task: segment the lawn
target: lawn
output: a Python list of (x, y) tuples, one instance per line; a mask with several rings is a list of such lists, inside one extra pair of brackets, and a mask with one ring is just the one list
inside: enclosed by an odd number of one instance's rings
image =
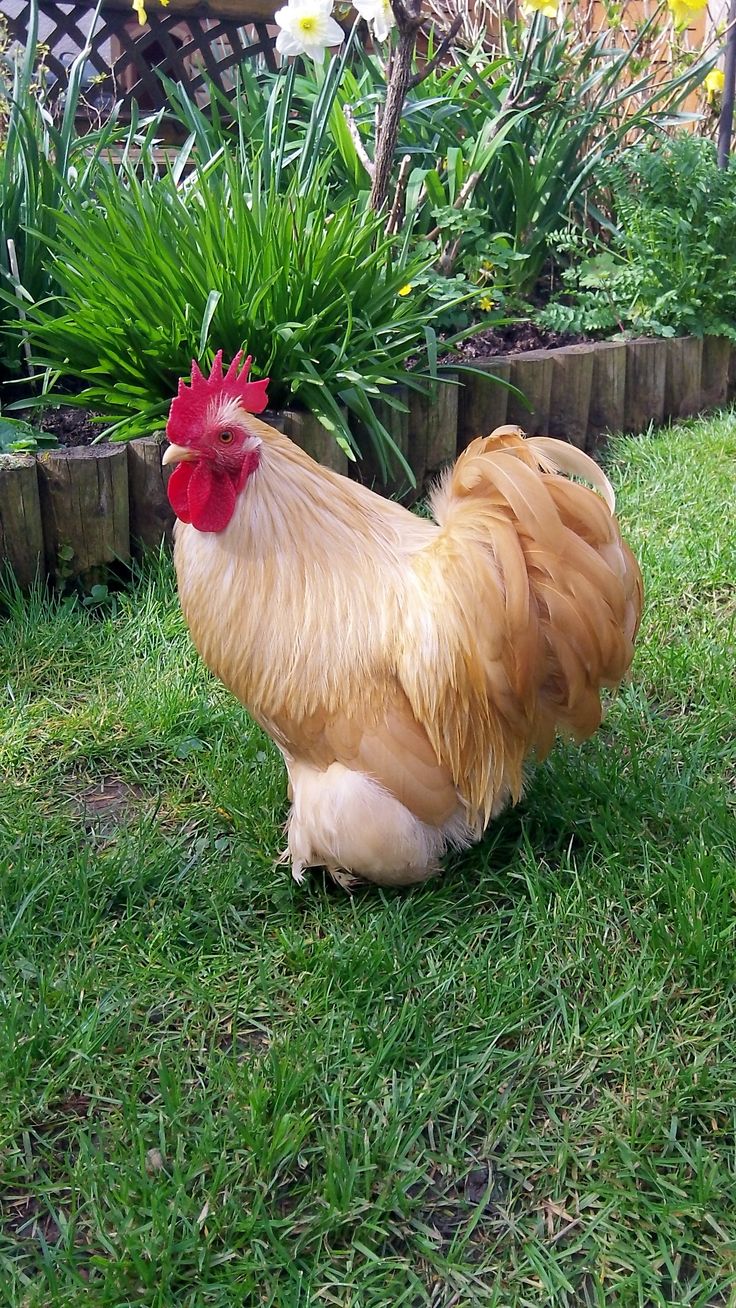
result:
[(410, 892), (337, 892), (315, 874), (302, 889), (275, 862), (285, 810), (285, 779), (275, 752), (198, 661), (182, 624), (170, 561), (154, 559), (131, 588), (96, 607), (12, 599), (0, 632), (1, 777), (0, 876), (0, 1301), (20, 1305), (172, 1308), (454, 1306), (729, 1304), (736, 1284), (736, 879), (735, 746), (736, 528), (733, 515), (736, 421), (732, 415), (616, 444), (610, 462), (626, 530), (642, 561), (648, 598), (633, 682), (618, 696), (598, 737), (580, 749), (561, 745), (535, 776), (524, 803), (497, 823), (481, 848), (455, 861), (443, 879)]

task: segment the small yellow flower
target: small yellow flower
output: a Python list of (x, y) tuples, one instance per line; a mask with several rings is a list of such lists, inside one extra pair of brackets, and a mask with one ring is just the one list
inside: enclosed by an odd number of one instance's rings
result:
[(138, 18), (139, 25), (142, 26), (146, 24), (147, 20), (147, 16), (145, 8), (145, 0), (132, 0), (132, 7)]
[(481, 266), (483, 270), (490, 273), (493, 272), (494, 266), (489, 260), (483, 260)]
[(491, 310), (494, 306), (493, 300), (487, 296), (481, 296), (478, 301), (478, 306), (482, 311), (487, 312)]
[(406, 284), (400, 288), (398, 292), (398, 296), (404, 297), (410, 294), (413, 288), (412, 284)]
[(544, 17), (553, 18), (557, 16), (559, 4), (559, 0), (524, 0), (524, 8), (534, 11), (540, 12)]
[(708, 98), (715, 99), (723, 93), (725, 82), (725, 73), (720, 69), (714, 68), (709, 72), (704, 80), (704, 88)]

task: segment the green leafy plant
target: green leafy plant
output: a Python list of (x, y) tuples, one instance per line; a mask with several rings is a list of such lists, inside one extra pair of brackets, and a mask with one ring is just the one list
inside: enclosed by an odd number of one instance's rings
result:
[[(38, 41), (38, 3), (31, 0), (28, 43), (21, 57), (5, 60), (0, 69), (0, 98), (5, 106), (3, 129), (0, 139), (0, 378), (17, 377), (24, 367), (25, 313), (28, 304), (48, 296), (55, 287), (46, 261), (48, 240), (56, 233), (56, 214), (62, 210), (69, 195), (81, 197), (92, 194), (102, 151), (120, 132), (114, 111), (100, 130), (86, 134), (78, 132), (76, 124), (81, 107), (83, 72), (90, 49), (84, 48), (70, 68), (67, 89), (58, 109), (50, 102), (42, 71), (42, 51)], [(99, 3), (91, 22), (97, 22)]]
[[(714, 64), (714, 51), (687, 62), (668, 76), (642, 58), (658, 28), (657, 10), (627, 41), (612, 45), (609, 33), (585, 34), (570, 20), (557, 25), (536, 12), (530, 22), (502, 24), (502, 45), (493, 53), (472, 51), (453, 66), (435, 69), (406, 99), (396, 160), (410, 159), (404, 206), (419, 232), (433, 233), (441, 259), (454, 245), (453, 269), (461, 269), (466, 254), (477, 255), (476, 219), (489, 239), (505, 235), (518, 257), (509, 273), (514, 292), (527, 295), (534, 289), (559, 231), (587, 206), (604, 164), (617, 156), (624, 143), (654, 135), (689, 117), (680, 107)], [(368, 183), (375, 114), (385, 95), (385, 70), (378, 56), (363, 55), (357, 78), (349, 71), (340, 84), (339, 101), (354, 130), (335, 134), (345, 185), (354, 175), (363, 189)], [(473, 222), (460, 234), (454, 226), (457, 210), (472, 212)], [(445, 239), (444, 224), (449, 216), (451, 229)]]
[(56, 447), (57, 442), (56, 437), (42, 430), (23, 420), (9, 418), (5, 415), (0, 415), (0, 453), (27, 452), (33, 452), (39, 449)]
[[(182, 181), (176, 167), (160, 180), (109, 169), (99, 185), (97, 204), (71, 199), (67, 212), (57, 211), (52, 272), (62, 292), (57, 304), (29, 307), (29, 330), (38, 364), (58, 368), (85, 384), (76, 401), (101, 412), (113, 424), (116, 437), (134, 436), (162, 423), (178, 377), (188, 372), (193, 356), (206, 362), (218, 347), (233, 355), (242, 345), (253, 352), (259, 375), (272, 375), (271, 402), (276, 408), (295, 403), (312, 411), (346, 444), (353, 442), (344, 409), (365, 422), (383, 459), (391, 439), (371, 410), (370, 399), (391, 383), (406, 379), (407, 361), (425, 352), (436, 304), (421, 280), (427, 261), (411, 250), (407, 236), (399, 242), (385, 234), (383, 219), (349, 201), (334, 205), (323, 165), (305, 182), (293, 171), (285, 182), (271, 156), (223, 147), (217, 157)], [(421, 385), (421, 368), (408, 378)]]
[[(478, 47), (426, 72), (417, 65), (402, 111), (393, 189), (387, 215), (390, 231), (409, 225), (420, 240), (429, 242), (439, 273), (461, 276), (486, 290), (487, 279), (475, 276), (483, 261), (495, 264), (494, 297), (533, 293), (560, 231), (588, 205), (604, 163), (616, 157), (625, 142), (657, 133), (688, 116), (679, 108), (712, 65), (712, 54), (688, 60), (667, 75), (644, 58), (661, 27), (658, 10), (625, 38), (612, 43), (610, 33), (587, 34), (572, 18), (559, 25), (536, 13), (530, 22), (503, 23), (499, 45), (491, 52)], [(341, 58), (290, 73), (289, 116), (283, 123), (283, 139), (271, 132), (273, 87), (286, 80), (283, 73), (259, 75), (244, 66), (233, 106), (214, 93), (214, 114), (206, 115), (192, 106), (182, 87), (169, 86), (172, 110), (192, 133), (198, 158), (212, 158), (225, 140), (270, 144), (287, 172), (328, 157), (335, 198), (368, 204), (375, 160), (376, 124), (386, 97), (389, 67), (380, 54), (347, 45)], [(510, 254), (504, 265), (494, 258), (492, 248), (500, 239)]]
[(632, 149), (606, 169), (600, 180), (607, 189), (614, 227), (605, 245), (572, 234), (559, 243), (559, 250), (571, 261), (562, 278), (562, 292), (540, 316), (543, 325), (564, 330), (669, 335), (687, 333), (725, 335), (736, 340), (736, 165), (718, 169), (715, 148), (711, 142), (684, 132), (655, 148), (649, 146)]

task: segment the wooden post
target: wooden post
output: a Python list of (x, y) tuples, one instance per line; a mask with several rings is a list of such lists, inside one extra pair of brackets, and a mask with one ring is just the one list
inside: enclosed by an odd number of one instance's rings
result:
[[(372, 439), (363, 424), (358, 422), (356, 426), (361, 457), (358, 461), (350, 466), (350, 475), (381, 493), (397, 498), (413, 491), (406, 473), (394, 457), (388, 452), (389, 474), (386, 480), (374, 451)], [(373, 401), (374, 412), (408, 462), (409, 456), (409, 416), (407, 387), (397, 385), (391, 392), (407, 407), (402, 410), (396, 409), (380, 398)]]
[(284, 433), (285, 429), (286, 415), (284, 411), (265, 410), (260, 416), (262, 420), (279, 432)]
[(667, 354), (665, 378), (664, 417), (683, 418), (698, 413), (700, 406), (703, 348), (702, 338), (691, 336), (686, 337), (670, 338), (667, 342)]
[(659, 338), (642, 338), (627, 342), (627, 358), (624, 427), (626, 431), (637, 434), (644, 432), (650, 424), (661, 425), (664, 417), (664, 401), (667, 349), (667, 341)]
[(705, 336), (703, 340), (701, 392), (700, 407), (704, 410), (715, 409), (723, 406), (727, 400), (731, 345), (727, 338), (716, 336)]
[(431, 473), (436, 472), (455, 459), (457, 447), (458, 403), (459, 387), (457, 374), (446, 374), (445, 378), (436, 384), (436, 397), (433, 402), (428, 422), (427, 457), (427, 470)]
[(510, 356), (511, 366), (510, 382), (528, 399), (530, 409), (512, 392), (508, 392), (507, 423), (517, 425), (528, 435), (548, 435), (549, 425), (553, 365), (550, 351), (534, 350), (522, 354)]
[(409, 398), (409, 433), (408, 460), (417, 480), (417, 493), (421, 492), (427, 474), (433, 474), (455, 459), (457, 448), (458, 413), (458, 394), (457, 375), (432, 383), (427, 392), (411, 391)]
[(21, 453), (0, 455), (0, 570), (9, 565), (21, 589), (28, 589), (37, 575), (44, 576), (44, 547), (37, 473), (35, 455)]
[(736, 345), (732, 343), (731, 346), (729, 368), (728, 393), (727, 397), (729, 401), (736, 400)]
[(590, 404), (586, 447), (589, 452), (594, 451), (600, 444), (605, 435), (622, 431), (624, 426), (627, 347), (625, 341), (615, 342), (599, 342), (594, 345)]
[(42, 452), (37, 459), (47, 570), (59, 579), (80, 575), (107, 563), (130, 558), (130, 545), (127, 458), (126, 447), (122, 444), (69, 448)]
[(335, 435), (322, 425), (316, 417), (307, 411), (289, 411), (284, 412), (283, 432), (292, 440), (309, 454), (315, 461), (347, 476), (348, 458), (337, 442)]
[(131, 441), (127, 446), (131, 541), (144, 550), (160, 548), (162, 540), (171, 541), (174, 522), (174, 514), (168, 500), (166, 489), (171, 469), (162, 467), (161, 460), (166, 445), (154, 437), (145, 437)]
[(506, 423), (509, 393), (507, 384), (510, 380), (511, 364), (509, 356), (493, 356), (470, 361), (474, 369), (478, 369), (479, 373), (463, 373), (458, 398), (458, 452), (462, 451), (476, 437), (489, 435), (496, 428)]
[(552, 362), (552, 376), (548, 435), (567, 441), (580, 449), (584, 449), (587, 436), (593, 374), (594, 348), (591, 344), (578, 344), (551, 350), (550, 355)]

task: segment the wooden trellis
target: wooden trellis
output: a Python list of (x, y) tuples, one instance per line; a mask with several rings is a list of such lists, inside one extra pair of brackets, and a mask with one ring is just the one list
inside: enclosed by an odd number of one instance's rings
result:
[[(275, 68), (275, 31), (267, 25), (268, 12), (260, 0), (252, 0), (257, 14), (249, 6), (242, 15), (214, 13), (210, 6), (174, 4), (166, 8), (150, 8), (147, 22), (142, 28), (130, 7), (105, 6), (89, 43), (87, 99), (91, 107), (101, 107), (120, 99), (124, 118), (133, 100), (148, 112), (163, 107), (165, 100), (157, 70), (184, 84), (193, 98), (205, 99), (208, 78), (227, 95), (233, 90), (234, 71), (244, 60), (261, 57), (268, 67)], [(44, 64), (56, 93), (65, 90), (70, 63), (85, 48), (93, 11), (91, 4), (60, 4), (39, 0), (39, 36), (45, 48)], [(29, 35), (30, 0), (23, 0), (17, 15), (7, 17), (10, 38), (25, 46)]]

